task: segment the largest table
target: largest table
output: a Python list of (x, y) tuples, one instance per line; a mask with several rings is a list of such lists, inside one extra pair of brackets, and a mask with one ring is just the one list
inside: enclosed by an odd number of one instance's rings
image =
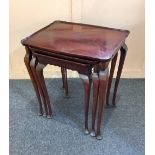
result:
[[(43, 74), (43, 70), (47, 64), (59, 66), (63, 69), (67, 69), (76, 70), (80, 76), (83, 81), (84, 89), (84, 102), (85, 124), (85, 133), (88, 134), (89, 133), (88, 124), (88, 114), (91, 83), (93, 83), (93, 97), (92, 120), (92, 124), (91, 135), (97, 137), (98, 140), (102, 138), (100, 131), (101, 126), (102, 114), (105, 102), (105, 97), (107, 105), (109, 104), (109, 96), (111, 84), (116, 62), (118, 53), (118, 51), (121, 51), (120, 58), (116, 80), (114, 89), (113, 100), (113, 105), (115, 105), (115, 101), (117, 89), (123, 66), (127, 50), (127, 45), (126, 47), (125, 40), (129, 33), (129, 31), (98, 26), (76, 23), (61, 21), (54, 21), (54, 22), (22, 40), (22, 44), (24, 45), (26, 50), (26, 54), (24, 60), (26, 66), (32, 82), (39, 102), (40, 108), (40, 115), (44, 115), (51, 119), (52, 111), (50, 101)], [(98, 111), (97, 120), (97, 128), (95, 132), (95, 125), (96, 115)], [(111, 61), (111, 65), (110, 76), (108, 67)]]

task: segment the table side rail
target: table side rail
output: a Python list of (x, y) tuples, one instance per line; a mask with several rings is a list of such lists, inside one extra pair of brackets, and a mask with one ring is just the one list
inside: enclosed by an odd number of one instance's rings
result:
[[(69, 56), (55, 53), (52, 53), (47, 51), (46, 54), (48, 56), (50, 56), (64, 59), (74, 61), (81, 63), (88, 64), (93, 64), (91, 65), (98, 63), (98, 62), (99, 61), (86, 59), (82, 58), (84, 59), (81, 58)], [(30, 47), (30, 49), (31, 51), (36, 53), (45, 55), (45, 51), (43, 51), (43, 50)]]
[(75, 70), (82, 74), (90, 75), (91, 74), (92, 66), (91, 64), (86, 64), (73, 61), (60, 58), (54, 57), (49, 56), (40, 54), (33, 52), (33, 55), (36, 56), (36, 57), (40, 63), (47, 64), (49, 64), (61, 67), (68, 69)]

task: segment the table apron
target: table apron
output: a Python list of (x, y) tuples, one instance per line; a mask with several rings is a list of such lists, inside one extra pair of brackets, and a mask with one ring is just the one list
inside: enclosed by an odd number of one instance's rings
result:
[(35, 56), (37, 58), (38, 62), (46, 65), (48, 64), (57, 66), (62, 67), (64, 68), (78, 71), (81, 75), (82, 74), (90, 75), (92, 70), (92, 65), (90, 64), (86, 64), (73, 61), (63, 59), (59, 58), (57, 58), (53, 57), (40, 54), (36, 53), (33, 52), (33, 56)]
[(93, 60), (92, 60), (84, 58), (75, 57), (66, 55), (58, 54), (59, 53), (50, 52), (46, 51), (46, 53), (44, 50), (38, 49), (31, 47), (28, 48), (33, 52), (40, 54), (47, 55), (45, 56), (50, 56), (58, 58), (62, 58), (62, 59), (75, 61), (79, 63), (83, 63), (86, 64), (84, 63), (88, 64), (92, 64), (93, 65), (97, 63), (99, 61)]

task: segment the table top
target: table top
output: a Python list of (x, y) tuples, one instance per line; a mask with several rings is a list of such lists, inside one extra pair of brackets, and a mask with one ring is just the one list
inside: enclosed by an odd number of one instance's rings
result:
[(45, 50), (45, 51), (52, 52), (75, 57), (79, 57), (92, 59), (97, 60), (108, 60), (112, 58), (112, 57), (115, 53), (117, 49), (119, 49), (124, 42), (127, 37), (130, 31), (97, 26), (84, 24), (74, 23), (62, 21), (56, 21), (36, 32), (28, 37), (27, 37), (21, 41), (23, 45), (32, 47)]

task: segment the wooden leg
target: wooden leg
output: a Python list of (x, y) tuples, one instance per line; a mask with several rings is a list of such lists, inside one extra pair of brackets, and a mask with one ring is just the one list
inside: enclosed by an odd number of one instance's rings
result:
[(117, 59), (118, 53), (117, 53), (112, 60), (111, 65), (110, 74), (108, 82), (107, 92), (106, 97), (106, 104), (108, 107), (109, 103), (109, 98), (111, 85), (113, 77), (114, 72)]
[(64, 82), (65, 84), (64, 79), (65, 79), (64, 72), (64, 68), (62, 66), (61, 68), (62, 79), (63, 87), (62, 86), (63, 90), (65, 87), (65, 85)]
[(126, 55), (127, 51), (127, 46), (125, 44), (121, 47), (120, 52), (120, 59), (118, 68), (117, 75), (115, 83), (113, 96), (112, 103), (114, 106), (116, 105), (115, 102), (117, 90), (119, 82), (123, 67)]
[(93, 85), (93, 100), (92, 115), (92, 130), (90, 134), (90, 135), (94, 137), (95, 135), (95, 124), (96, 114), (97, 108), (98, 98), (99, 84), (99, 80), (98, 73), (93, 73), (92, 77)]
[(43, 110), (42, 106), (41, 97), (38, 89), (36, 80), (35, 79), (30, 66), (30, 62), (31, 58), (30, 59), (30, 54), (27, 53), (24, 58), (24, 61), (27, 69), (32, 82), (34, 89), (36, 93), (37, 98), (39, 103), (39, 115), (43, 115)]
[(108, 68), (104, 69), (106, 70), (101, 70), (99, 73), (99, 100), (98, 113), (98, 117), (97, 128), (96, 137), (98, 140), (102, 139), (102, 137), (100, 131), (101, 126), (102, 114), (104, 106), (106, 93), (106, 90), (108, 82)]
[(34, 56), (30, 62), (30, 66), (34, 77), (39, 91), (42, 101), (42, 105), (44, 108), (43, 116), (45, 116), (45, 118), (48, 114), (48, 112), (46, 102), (45, 96), (42, 88), (39, 80), (36, 72), (36, 68), (37, 62), (35, 57)]
[(66, 68), (62, 68), (61, 66), (61, 71), (62, 77), (63, 87), (65, 90), (65, 94), (67, 97), (68, 93), (68, 87), (67, 74), (67, 69)]
[(83, 82), (84, 86), (84, 107), (85, 121), (85, 132), (84, 130), (85, 134), (89, 134), (88, 123), (88, 118), (89, 104), (90, 93), (91, 85), (91, 78), (89, 76), (81, 74), (79, 74), (79, 75)]
[(48, 111), (47, 118), (51, 118), (52, 117), (52, 113), (50, 101), (48, 93), (45, 82), (43, 74), (43, 70), (46, 65), (42, 64), (38, 62), (37, 66), (36, 67), (36, 72), (41, 86), (46, 100), (47, 109)]

